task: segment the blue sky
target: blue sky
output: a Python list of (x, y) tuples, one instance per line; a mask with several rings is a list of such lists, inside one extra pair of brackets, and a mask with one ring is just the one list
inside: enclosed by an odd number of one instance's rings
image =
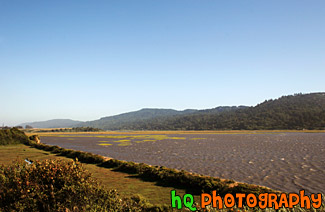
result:
[(227, 105), (255, 105), (265, 100), (299, 92), (305, 93), (325, 91), (325, 1), (279, 0), (266, 1), (204, 0), (123, 0), (119, 1), (107, 0), (86, 1), (82, 0), (31, 1), (19, 0), (0, 0), (0, 88), (2, 95), (0, 109), (0, 121), (6, 125), (13, 125), (28, 121), (37, 121), (58, 118), (69, 118), (77, 120), (93, 120), (102, 117), (145, 108), (201, 109)]

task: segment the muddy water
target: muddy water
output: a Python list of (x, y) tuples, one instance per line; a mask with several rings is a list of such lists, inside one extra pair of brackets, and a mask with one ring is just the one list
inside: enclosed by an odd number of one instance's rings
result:
[(42, 142), (53, 145), (58, 145), (67, 148), (91, 152), (102, 155), (122, 160), (147, 163), (153, 165), (160, 165), (172, 168), (181, 169), (206, 175), (237, 180), (238, 181), (266, 186), (274, 189), (297, 193), (300, 189), (305, 189), (307, 193), (325, 193), (325, 133), (279, 133), (277, 134), (183, 134), (167, 135), (170, 137), (182, 137), (186, 139), (169, 139), (137, 143), (140, 139), (131, 139), (131, 145), (124, 146), (120, 146), (115, 142), (109, 142), (113, 145), (107, 146), (102, 146), (98, 145), (102, 140), (114, 141), (119, 139), (91, 137), (42, 137)]

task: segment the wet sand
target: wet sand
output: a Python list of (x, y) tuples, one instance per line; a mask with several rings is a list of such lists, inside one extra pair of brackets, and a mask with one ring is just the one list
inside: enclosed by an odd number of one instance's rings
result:
[[(325, 193), (325, 133), (275, 133), (271, 134), (168, 134), (168, 137), (180, 137), (186, 139), (166, 139), (154, 141), (149, 141), (141, 143), (135, 143), (144, 139), (134, 138), (130, 141), (131, 145), (119, 146), (117, 142), (112, 142), (120, 139), (94, 137), (95, 135), (74, 135), (70, 135), (75, 137), (69, 137), (41, 136), (41, 142), (52, 145), (58, 145), (62, 147), (90, 152), (122, 160), (147, 163), (147, 164), (165, 166), (171, 168), (182, 169), (201, 174), (230, 179), (238, 181), (266, 186), (277, 190), (297, 193), (300, 189), (305, 189), (307, 193)], [(99, 141), (106, 141), (112, 145), (107, 146), (101, 146)]]

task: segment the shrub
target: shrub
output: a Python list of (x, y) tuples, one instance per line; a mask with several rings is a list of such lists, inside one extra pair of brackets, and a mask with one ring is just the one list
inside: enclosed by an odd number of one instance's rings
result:
[(25, 134), (25, 133), (16, 128), (11, 128), (7, 129), (1, 129), (0, 132), (0, 145), (6, 145), (13, 144), (26, 143), (30, 140), (28, 138)]
[(8, 166), (0, 166), (0, 208), (6, 211), (97, 211), (151, 211), (158, 208), (149, 205), (145, 200), (135, 197), (126, 199), (119, 196), (116, 190), (107, 191), (100, 187), (96, 181), (92, 179), (90, 174), (83, 169), (82, 165), (78, 162), (67, 162), (59, 160), (46, 160), (41, 162), (37, 161), (29, 165), (25, 163), (21, 162)]

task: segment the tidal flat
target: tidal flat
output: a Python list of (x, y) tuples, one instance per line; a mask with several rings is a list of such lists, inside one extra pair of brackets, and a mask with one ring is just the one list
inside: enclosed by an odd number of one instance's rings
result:
[(129, 132), (97, 133), (41, 134), (41, 142), (51, 145), (57, 145), (65, 148), (85, 151), (117, 159), (136, 162), (169, 167), (201, 174), (270, 187), (277, 190), (298, 193), (302, 188), (308, 193), (325, 193), (325, 133), (281, 132), (229, 132), (225, 133), (209, 132), (157, 132)]

